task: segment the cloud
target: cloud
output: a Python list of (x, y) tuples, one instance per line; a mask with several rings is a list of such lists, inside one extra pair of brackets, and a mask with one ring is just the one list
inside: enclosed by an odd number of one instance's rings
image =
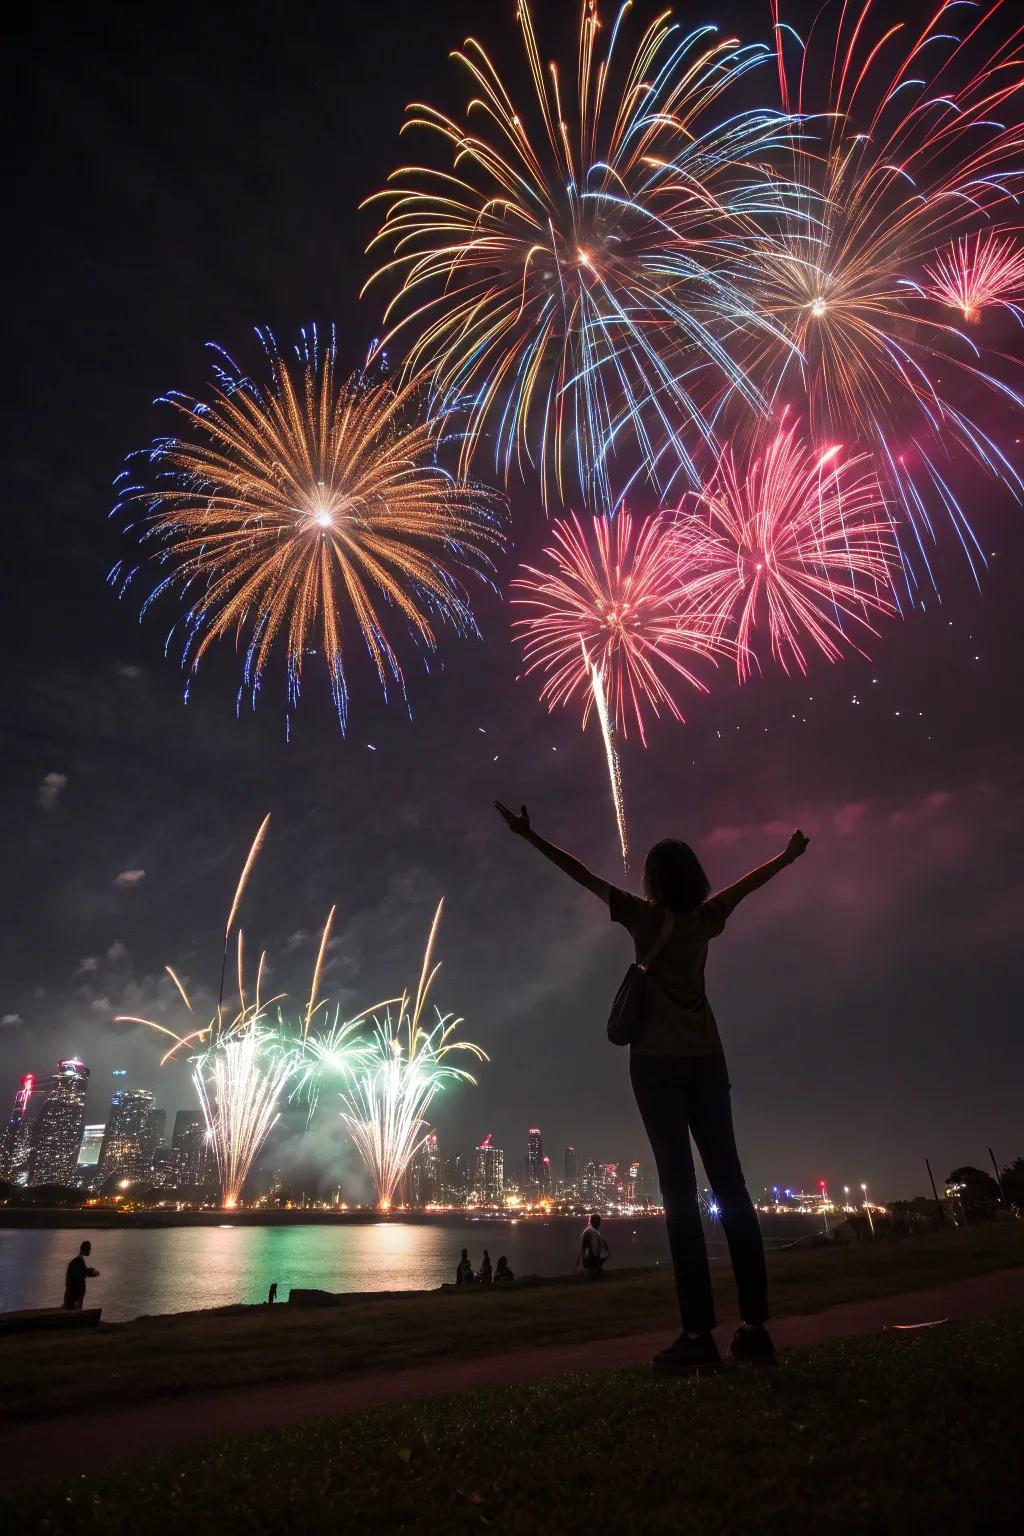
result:
[(94, 972), (98, 969), (98, 958), (95, 956), (85, 956), (80, 960), (78, 968), (78, 974), (84, 974)]
[(290, 953), (308, 943), (310, 936), (305, 930), (299, 929), (288, 936), (283, 947), (285, 953)]
[(126, 960), (130, 954), (128, 948), (121, 940), (115, 940), (110, 946), (106, 952), (108, 960), (115, 963)]
[(116, 669), (117, 675), (125, 679), (132, 680), (138, 680), (142, 675), (142, 668), (136, 665), (130, 664), (119, 664)]
[(5, 1027), (14, 1027), (24, 1023), (23, 1019), (18, 1013), (11, 1012), (3, 1015), (0, 1019), (0, 1028)]
[(130, 888), (139, 884), (145, 877), (145, 869), (127, 869), (119, 872), (113, 883), (117, 888)]
[(931, 819), (948, 808), (952, 801), (952, 795), (944, 791), (936, 791), (907, 807), (892, 811), (889, 816), (889, 823), (895, 826), (914, 826)]
[(41, 808), (48, 811), (55, 807), (68, 782), (67, 774), (51, 771), (46, 774), (39, 785), (37, 799)]
[(113, 1013), (113, 1009), (109, 997), (105, 996), (101, 996), (91, 1001), (89, 1007), (92, 1012), (108, 1016)]

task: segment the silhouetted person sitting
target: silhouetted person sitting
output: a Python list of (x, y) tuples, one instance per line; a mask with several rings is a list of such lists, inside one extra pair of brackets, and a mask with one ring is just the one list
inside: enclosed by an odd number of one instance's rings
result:
[(79, 1254), (69, 1262), (66, 1272), (63, 1310), (81, 1310), (85, 1299), (87, 1277), (94, 1278), (99, 1277), (99, 1271), (88, 1266), (86, 1260), (91, 1256), (91, 1243), (87, 1240), (80, 1245)]
[(582, 1235), (580, 1252), (578, 1263), (592, 1280), (601, 1277), (604, 1265), (608, 1260), (610, 1252), (608, 1243), (600, 1231), (601, 1219), (599, 1214), (593, 1213)]
[(509, 828), (608, 906), (612, 921), (623, 925), (632, 937), (643, 983), (629, 1029), (631, 1083), (658, 1168), (683, 1330), (676, 1342), (651, 1361), (657, 1371), (685, 1372), (716, 1369), (721, 1362), (714, 1336), (714, 1304), (690, 1138), (692, 1134), (714, 1194), (729, 1247), (743, 1321), (729, 1352), (736, 1359), (771, 1363), (775, 1351), (764, 1325), (768, 1315), (767, 1280), (759, 1222), (744, 1181), (732, 1123), (729, 1075), (715, 1017), (705, 991), (704, 973), (709, 941), (721, 934), (737, 905), (805, 853), (809, 839), (795, 829), (784, 851), (715, 895), (696, 855), (686, 843), (670, 837), (650, 849), (643, 870), (644, 900), (609, 884), (574, 857), (533, 832), (525, 805), (518, 815), (497, 801), (495, 805)]
[(488, 1251), (484, 1250), (482, 1262), (478, 1277), (478, 1282), (482, 1285), (491, 1285), (493, 1280), (492, 1263)]
[(494, 1274), (494, 1284), (512, 1283), (514, 1279), (513, 1273), (509, 1267), (507, 1258), (504, 1256), (499, 1256)]
[(456, 1270), (456, 1285), (462, 1285), (473, 1284), (475, 1279), (474, 1273), (468, 1255), (468, 1250), (464, 1247), (461, 1251), (461, 1257)]

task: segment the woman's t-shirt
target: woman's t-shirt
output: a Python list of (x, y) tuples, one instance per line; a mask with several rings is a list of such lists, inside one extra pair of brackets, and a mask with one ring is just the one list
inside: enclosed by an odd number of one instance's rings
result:
[[(716, 1021), (706, 994), (704, 978), (708, 941), (723, 932), (726, 916), (711, 898), (689, 913), (675, 913), (673, 932), (651, 966), (645, 998), (642, 1031), (630, 1049), (640, 1054), (682, 1056), (714, 1054), (723, 1051)], [(664, 923), (665, 909), (612, 886), (609, 893), (610, 920), (625, 927), (633, 939), (639, 963), (658, 940)]]

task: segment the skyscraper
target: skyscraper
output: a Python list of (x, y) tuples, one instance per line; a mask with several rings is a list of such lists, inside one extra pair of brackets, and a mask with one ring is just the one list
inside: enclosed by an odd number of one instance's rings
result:
[(566, 1193), (572, 1195), (576, 1194), (578, 1189), (578, 1163), (576, 1150), (574, 1146), (568, 1146), (564, 1149), (563, 1172)]
[(179, 1110), (175, 1117), (172, 1139), (175, 1179), (179, 1188), (198, 1188), (205, 1184), (210, 1170), (209, 1144), (203, 1114), (197, 1110)]
[(16, 1093), (11, 1111), (0, 1138), (0, 1177), (13, 1183), (23, 1183), (27, 1177), (31, 1125), (43, 1099), (42, 1087), (33, 1074), (29, 1073), (24, 1076)]
[(145, 1155), (147, 1167), (147, 1171), (151, 1170), (158, 1150), (164, 1142), (166, 1130), (166, 1110), (162, 1108), (152, 1108), (149, 1114), (146, 1131)]
[(416, 1153), (410, 1171), (410, 1196), (413, 1204), (421, 1206), (438, 1202), (441, 1197), (441, 1162), (437, 1134), (432, 1132), (427, 1137)]
[(98, 1169), (98, 1178), (101, 1185), (112, 1177), (138, 1179), (145, 1177), (148, 1171), (147, 1149), (150, 1114), (154, 1107), (154, 1095), (146, 1090), (134, 1089), (117, 1089), (113, 1094)]
[(543, 1152), (541, 1132), (539, 1128), (529, 1128), (525, 1164), (524, 1193), (529, 1200), (539, 1199), (543, 1191)]
[(52, 1184), (71, 1186), (74, 1182), (84, 1127), (86, 1095), (90, 1070), (76, 1058), (58, 1061), (56, 1073), (45, 1082), (42, 1102), (31, 1126), (28, 1166), (28, 1185), (33, 1186)]
[(479, 1203), (488, 1206), (501, 1206), (504, 1201), (504, 1184), (503, 1151), (493, 1145), (493, 1136), (489, 1132), (476, 1149), (473, 1184), (473, 1189)]

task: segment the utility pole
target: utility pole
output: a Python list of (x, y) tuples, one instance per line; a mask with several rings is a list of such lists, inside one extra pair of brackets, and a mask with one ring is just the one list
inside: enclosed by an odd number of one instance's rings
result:
[(1000, 1199), (1003, 1204), (1006, 1204), (1002, 1180), (997, 1161), (994, 1154), (993, 1149), (989, 1146), (988, 1151), (995, 1175), (996, 1182), (999, 1189)]
[(938, 1196), (935, 1182), (929, 1159), (925, 1156), (925, 1161), (935, 1200), (940, 1225), (944, 1223), (944, 1208)]

